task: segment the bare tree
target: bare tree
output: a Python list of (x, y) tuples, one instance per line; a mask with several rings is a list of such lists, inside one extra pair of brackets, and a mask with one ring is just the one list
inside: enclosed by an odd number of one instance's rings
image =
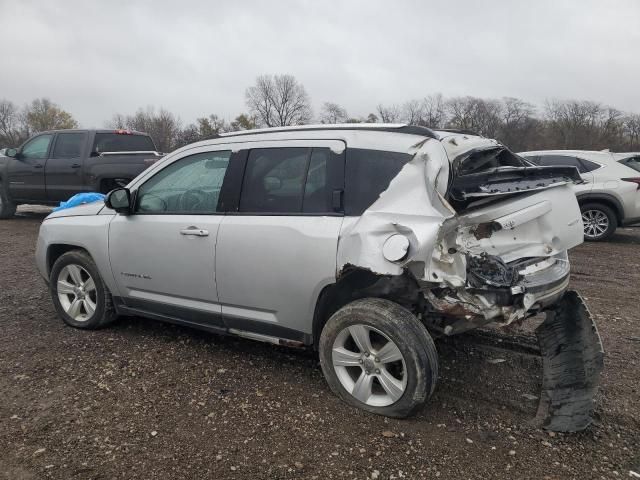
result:
[(497, 137), (500, 141), (515, 151), (520, 151), (532, 148), (539, 143), (541, 122), (535, 118), (535, 107), (529, 103), (513, 97), (504, 97), (502, 100), (501, 119), (501, 123)]
[(632, 151), (640, 149), (640, 114), (630, 114), (624, 118), (623, 122), (623, 126), (628, 143), (626, 145), (627, 149)]
[(466, 97), (456, 97), (449, 99), (446, 103), (449, 115), (448, 127), (466, 130), (471, 130), (483, 135), (494, 138), (498, 132), (501, 123), (500, 118), (502, 107), (499, 101), (490, 99), (486, 100), (475, 97), (468, 96)]
[(330, 102), (325, 102), (322, 106), (320, 114), (320, 122), (324, 124), (328, 124), (347, 123), (349, 118), (346, 110), (338, 104)]
[(256, 84), (248, 88), (245, 93), (246, 103), (251, 113), (254, 114), (259, 124), (266, 127), (298, 125), (308, 123), (312, 116), (312, 112), (309, 97), (303, 85), (298, 82), (292, 75), (261, 75), (256, 80)]
[(401, 121), (402, 115), (401, 109), (396, 105), (386, 106), (379, 104), (376, 109), (379, 117), (382, 123), (397, 123)]
[(7, 100), (0, 100), (0, 146), (10, 146), (14, 147), (19, 145), (28, 137), (28, 133), (25, 131), (21, 115), (15, 104)]
[(442, 94), (436, 94), (425, 97), (422, 102), (422, 114), (423, 116), (420, 125), (421, 125), (433, 128), (443, 128), (446, 123), (446, 115), (445, 104)]
[(181, 123), (178, 117), (166, 110), (161, 108), (157, 113), (153, 107), (148, 107), (146, 110), (140, 109), (133, 115), (125, 116), (121, 114), (117, 114), (113, 116), (111, 121), (106, 124), (111, 128), (126, 128), (147, 133), (153, 138), (157, 148), (163, 152), (169, 152), (176, 148), (181, 130)]
[(412, 125), (423, 125), (423, 119), (424, 115), (422, 102), (418, 100), (410, 100), (403, 104), (401, 108), (401, 112), (400, 117), (403, 122)]

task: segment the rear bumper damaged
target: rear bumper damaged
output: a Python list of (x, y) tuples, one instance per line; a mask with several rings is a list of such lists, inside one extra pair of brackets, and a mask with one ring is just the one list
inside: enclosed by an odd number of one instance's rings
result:
[[(567, 250), (583, 242), (583, 230), (579, 206), (569, 185), (576, 172), (520, 167), (497, 168), (491, 172), (498, 179), (487, 188), (482, 184), (474, 192), (474, 182), (459, 183), (459, 198), (452, 197), (448, 187), (451, 178), (456, 179), (456, 166), (448, 158), (466, 158), (464, 152), (490, 151), (502, 155), (493, 140), (465, 137), (450, 141), (424, 140), (413, 147), (414, 157), (391, 182), (387, 190), (358, 218), (344, 218), (338, 249), (338, 279), (357, 268), (377, 277), (374, 294), (399, 298), (418, 315), (429, 329), (444, 335), (454, 335), (492, 323), (503, 326), (524, 320), (540, 312), (547, 312), (547, 319), (537, 331), (545, 369), (543, 394), (537, 421), (545, 428), (564, 431), (580, 430), (589, 424), (593, 398), (602, 366), (602, 346), (595, 326), (582, 300), (575, 292), (567, 292), (570, 272)], [(494, 177), (478, 175), (485, 181)]]

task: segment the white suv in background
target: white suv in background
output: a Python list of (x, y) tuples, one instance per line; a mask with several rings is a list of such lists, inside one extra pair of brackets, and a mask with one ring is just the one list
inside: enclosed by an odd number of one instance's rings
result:
[(523, 152), (518, 154), (535, 164), (542, 166), (575, 166), (585, 183), (573, 185), (582, 213), (585, 239), (591, 241), (602, 241), (608, 239), (615, 231), (617, 227), (640, 223), (640, 153), (614, 153), (607, 151), (550, 150)]

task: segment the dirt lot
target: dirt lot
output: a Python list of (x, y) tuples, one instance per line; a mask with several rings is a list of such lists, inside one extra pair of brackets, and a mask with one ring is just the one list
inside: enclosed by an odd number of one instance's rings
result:
[[(223, 478), (279, 479), (292, 478), (421, 478), (462, 479), (565, 478), (588, 479), (630, 477), (629, 470), (640, 470), (640, 314), (637, 308), (637, 293), (640, 282), (640, 229), (622, 229), (609, 244), (585, 244), (572, 251), (573, 287), (584, 295), (600, 327), (606, 351), (606, 365), (598, 401), (595, 425), (580, 434), (551, 435), (529, 425), (537, 403), (522, 395), (537, 394), (541, 369), (537, 360), (494, 352), (461, 351), (440, 343), (442, 376), (432, 402), (416, 418), (400, 421), (370, 415), (346, 406), (329, 392), (314, 354), (199, 332), (136, 318), (122, 319), (110, 329), (90, 333), (65, 327), (55, 316), (47, 291), (33, 264), (33, 250), (42, 214), (31, 211), (14, 220), (0, 222), (0, 479)], [(498, 357), (508, 360), (501, 363), (488, 362)]]

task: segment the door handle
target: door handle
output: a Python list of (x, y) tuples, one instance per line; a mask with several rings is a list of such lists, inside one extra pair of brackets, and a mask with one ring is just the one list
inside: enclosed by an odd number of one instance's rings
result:
[(35, 169), (39, 169), (43, 168), (43, 165), (41, 164), (34, 164), (33, 167)]
[(195, 236), (204, 237), (209, 235), (209, 231), (193, 226), (180, 230), (180, 234), (182, 235), (189, 236)]
[(79, 164), (73, 164), (72, 163), (71, 168), (77, 169), (75, 168), (79, 168), (82, 166)]

